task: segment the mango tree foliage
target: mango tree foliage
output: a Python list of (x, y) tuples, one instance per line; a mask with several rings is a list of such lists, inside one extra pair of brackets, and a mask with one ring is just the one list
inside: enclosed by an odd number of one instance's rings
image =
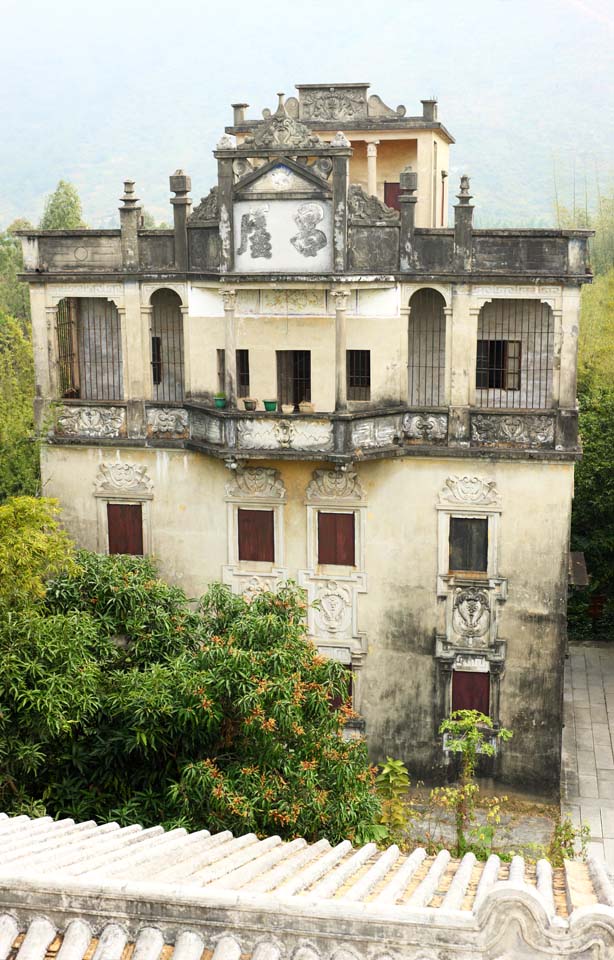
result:
[(85, 227), (82, 217), (82, 210), (81, 201), (77, 190), (74, 185), (64, 180), (60, 180), (54, 192), (48, 196), (45, 205), (43, 216), (40, 223), (40, 230), (71, 230)]
[(0, 503), (8, 497), (37, 493), (39, 486), (39, 445), (34, 424), (34, 370), (32, 348), (27, 321), (19, 321), (8, 315), (0, 312)]
[(56, 500), (48, 498), (15, 497), (0, 505), (0, 618), (6, 618), (17, 612), (29, 610), (45, 597), (46, 582), (60, 572), (74, 567), (73, 556), (74, 548), (72, 542), (59, 523), (59, 508)]
[[(108, 557), (78, 553), (77, 568), (52, 580), (35, 614), (46, 624), (31, 643), (30, 612), (5, 621), (0, 633), (3, 651), (16, 649), (27, 664), (18, 703), (4, 685), (1, 710), (12, 717), (2, 736), (22, 744), (23, 762), (19, 770), (12, 757), (11, 776), (19, 786), (10, 810), (43, 806), (52, 815), (155, 824), (295, 837), (340, 839), (367, 836), (380, 815), (363, 740), (344, 740), (342, 730), (350, 708), (331, 709), (331, 700), (348, 692), (342, 666), (321, 656), (306, 636), (304, 594), (292, 585), (248, 599), (237, 597), (219, 584), (212, 587), (196, 608), (180, 589), (161, 582), (150, 560), (132, 557)], [(54, 654), (64, 643), (73, 662), (70, 669)], [(54, 709), (45, 708), (47, 692), (54, 689)]]

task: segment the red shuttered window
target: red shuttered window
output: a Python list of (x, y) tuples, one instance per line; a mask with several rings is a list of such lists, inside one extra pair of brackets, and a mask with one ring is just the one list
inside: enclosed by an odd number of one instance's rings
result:
[(339, 513), (318, 512), (318, 563), (336, 565), (355, 566), (355, 518), (353, 513), (343, 514)]
[(452, 676), (452, 710), (477, 710), (488, 716), (490, 709), (490, 674), (454, 670)]
[(108, 542), (109, 554), (122, 554), (143, 555), (143, 537), (142, 506), (138, 504), (107, 504), (108, 532)]
[(251, 561), (274, 562), (274, 515), (272, 510), (252, 510), (239, 508), (238, 513), (238, 553), (240, 561)]

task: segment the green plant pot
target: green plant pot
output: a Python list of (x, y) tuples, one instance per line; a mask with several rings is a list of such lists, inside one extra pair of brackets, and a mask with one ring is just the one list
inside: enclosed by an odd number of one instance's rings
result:
[(277, 400), (264, 400), (264, 407), (266, 411), (270, 412), (274, 412), (277, 408)]
[(214, 403), (216, 408), (221, 409), (225, 408), (226, 404), (226, 398), (224, 397), (215, 397), (214, 399)]

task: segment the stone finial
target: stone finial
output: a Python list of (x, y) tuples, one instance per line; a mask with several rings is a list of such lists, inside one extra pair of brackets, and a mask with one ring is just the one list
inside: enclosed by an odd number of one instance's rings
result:
[(278, 104), (275, 112), (275, 116), (286, 115), (285, 102), (285, 96), (284, 92), (278, 92), (277, 94), (278, 100)]
[(131, 179), (126, 179), (124, 182), (124, 194), (120, 199), (125, 207), (129, 208), (133, 208), (139, 203), (139, 199), (135, 194), (135, 181)]
[(460, 189), (457, 197), (461, 205), (468, 205), (473, 196), (470, 193), (470, 179), (468, 175), (462, 175), (460, 181)]
[(351, 142), (345, 135), (342, 131), (338, 131), (333, 139), (331, 140), (330, 145), (332, 147), (342, 148), (346, 148), (351, 146)]
[(191, 178), (181, 169), (177, 169), (169, 178), (169, 183), (171, 192), (181, 195), (184, 195), (191, 190)]
[(407, 165), (400, 174), (400, 190), (405, 193), (407, 193), (413, 196), (417, 189), (417, 172), (414, 171), (411, 165)]

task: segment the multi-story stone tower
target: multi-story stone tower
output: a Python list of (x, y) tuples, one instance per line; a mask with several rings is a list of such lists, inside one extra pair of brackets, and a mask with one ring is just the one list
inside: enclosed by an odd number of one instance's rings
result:
[(447, 760), (437, 726), (451, 708), (475, 706), (516, 732), (495, 760), (496, 773), (508, 780), (552, 787), (558, 780), (569, 529), (574, 462), (577, 457), (576, 350), (581, 285), (589, 280), (586, 231), (473, 229), (469, 179), (462, 176), (452, 227), (446, 228), (449, 135), (437, 119), (435, 101), (425, 100), (420, 118), (389, 108), (363, 84), (299, 87), (299, 95), (256, 121), (245, 119), (246, 104), (234, 105), (234, 122), (217, 145), (218, 182), (192, 211), (190, 178), (178, 170), (171, 178), (174, 230), (143, 230), (133, 182), (126, 180), (119, 229), (24, 233), (25, 278), (30, 284), (37, 373), (37, 405), (41, 420), (55, 411), (42, 462), (44, 493), (60, 498), (67, 527), (81, 545), (102, 551), (156, 554), (162, 574), (195, 595), (220, 578), (237, 591), (258, 590), (292, 577), (309, 592), (309, 630), (320, 648), (352, 670), (354, 705), (364, 719), (373, 757), (400, 756), (421, 776), (439, 773)]

